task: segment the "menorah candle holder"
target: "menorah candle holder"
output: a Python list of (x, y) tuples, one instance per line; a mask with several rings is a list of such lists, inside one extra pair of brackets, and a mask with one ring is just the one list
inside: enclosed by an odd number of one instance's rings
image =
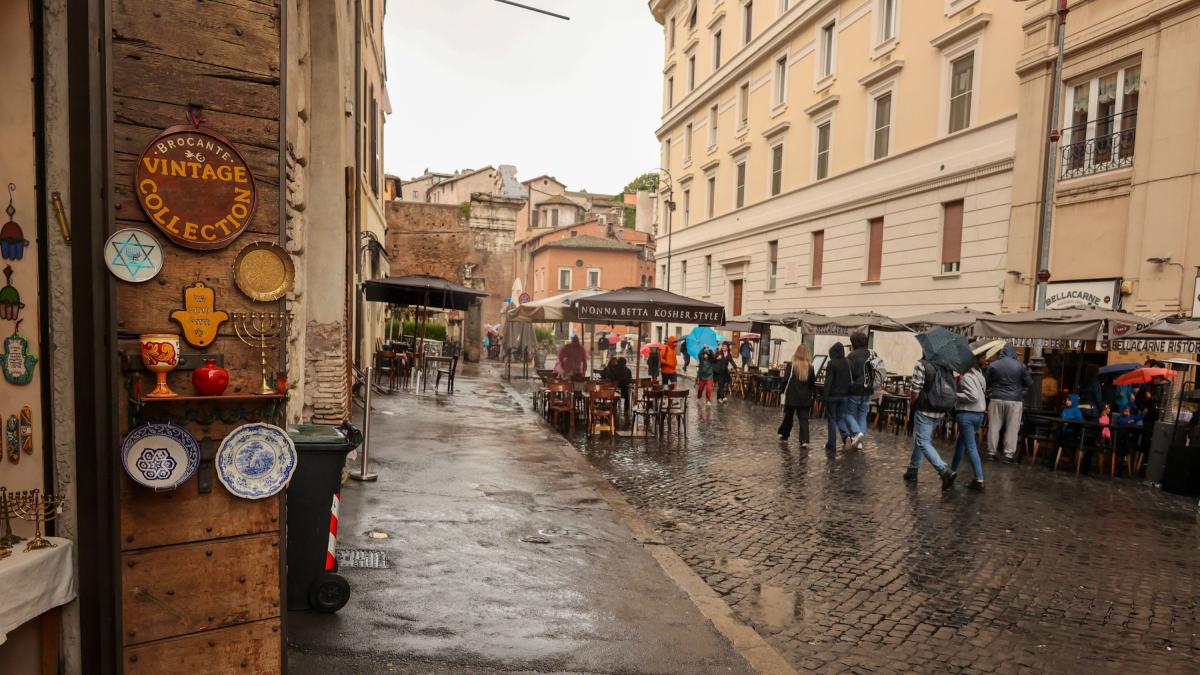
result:
[(268, 379), (265, 354), (268, 348), (274, 349), (279, 346), (286, 333), (286, 325), (294, 318), (291, 312), (233, 312), (231, 318), (235, 331), (241, 341), (249, 346), (260, 350), (261, 382), (259, 394), (267, 395), (276, 394), (276, 389)]
[(57, 547), (57, 545), (42, 536), (42, 527), (44, 523), (56, 519), (60, 508), (67, 497), (48, 494), (42, 494), (38, 488), (27, 492), (18, 493), (14, 511), (18, 517), (35, 523), (35, 535), (25, 546), (26, 551)]
[(12, 532), (11, 523), (11, 518), (14, 514), (12, 508), (12, 504), (15, 497), (5, 487), (0, 487), (0, 521), (2, 521), (4, 534), (0, 538), (0, 547), (5, 549), (10, 548), (24, 540), (24, 538), (17, 535)]

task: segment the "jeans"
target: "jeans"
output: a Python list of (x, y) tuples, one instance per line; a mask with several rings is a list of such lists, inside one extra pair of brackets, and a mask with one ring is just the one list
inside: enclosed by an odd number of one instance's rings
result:
[(915, 471), (919, 468), (922, 455), (926, 458), (939, 474), (948, 468), (932, 443), (932, 433), (938, 422), (939, 418), (929, 416), (919, 411), (914, 414), (914, 446), (909, 466), (910, 470)]
[(983, 471), (977, 445), (977, 433), (984, 420), (984, 413), (980, 412), (960, 411), (955, 414), (959, 430), (954, 457), (951, 466), (951, 470), (956, 470), (964, 454), (968, 457), (976, 480), (983, 481)]
[(801, 443), (809, 443), (809, 419), (812, 411), (811, 406), (802, 407), (784, 406), (784, 418), (778, 429), (778, 433), (782, 438), (787, 439), (790, 435), (793, 424), (793, 417), (798, 423), (798, 436)]
[(728, 376), (716, 377), (716, 381), (717, 400), (722, 401), (726, 399), (729, 382)]
[[(1019, 401), (1009, 401), (992, 399), (989, 403), (988, 412), (989, 421), (988, 436), (988, 450), (989, 456), (995, 458), (1002, 449), (1005, 458), (1014, 459), (1017, 449), (1018, 435), (1022, 417), (1023, 403)], [(1000, 442), (1002, 428), (1004, 432), (1002, 448)]]
[(835, 450), (837, 446), (837, 441), (839, 434), (844, 438), (852, 435), (846, 425), (846, 396), (828, 396), (825, 402), (825, 407), (827, 426), (827, 440), (825, 450)]
[(845, 408), (846, 426), (852, 435), (859, 433), (865, 434), (868, 429), (867, 422), (870, 406), (871, 396), (848, 396), (845, 400)]

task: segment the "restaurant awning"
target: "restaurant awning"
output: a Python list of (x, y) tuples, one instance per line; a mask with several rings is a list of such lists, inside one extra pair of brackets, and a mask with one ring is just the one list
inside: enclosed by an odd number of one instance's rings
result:
[(908, 326), (892, 318), (873, 312), (828, 317), (812, 316), (803, 320), (801, 324), (803, 333), (818, 335), (834, 335), (845, 336), (857, 331), (900, 332), (913, 332)]
[(525, 323), (537, 323), (562, 321), (567, 322), (573, 322), (578, 320), (574, 309), (572, 305), (574, 301), (608, 292), (604, 289), (594, 288), (588, 288), (569, 292), (525, 303), (519, 306), (515, 305), (506, 310), (504, 318), (510, 322)]
[(1053, 309), (1035, 310), (980, 318), (976, 321), (972, 336), (1013, 340), (1017, 339), (1069, 341), (1073, 340), (1090, 341), (1102, 341), (1124, 337), (1149, 322), (1143, 317), (1118, 311), (1092, 308), (1088, 309)]
[(573, 303), (579, 321), (599, 323), (630, 324), (646, 322), (665, 322), (717, 326), (725, 324), (725, 314), (723, 306), (690, 298), (661, 289), (633, 286), (577, 300)]
[(1168, 319), (1155, 322), (1111, 342), (1109, 348), (1125, 351), (1183, 353), (1195, 354), (1200, 352), (1200, 319)]
[(906, 325), (916, 332), (923, 332), (935, 327), (942, 327), (959, 333), (968, 332), (978, 319), (992, 317), (994, 313), (964, 307), (957, 309), (938, 311), (900, 319), (898, 321)]
[(486, 292), (475, 290), (433, 275), (409, 275), (368, 281), (363, 284), (367, 301), (383, 302), (395, 305), (429, 307), (466, 311), (479, 299), (487, 296)]

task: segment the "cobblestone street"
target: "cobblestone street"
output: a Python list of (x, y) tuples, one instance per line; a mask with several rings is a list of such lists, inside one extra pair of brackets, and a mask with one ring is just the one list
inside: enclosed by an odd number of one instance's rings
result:
[[(966, 491), (967, 467), (954, 491), (942, 493), (935, 473), (925, 464), (916, 486), (901, 481), (912, 438), (883, 432), (867, 440), (865, 451), (824, 452), (824, 426), (813, 421), (813, 449), (801, 450), (795, 440), (782, 445), (775, 434), (779, 411), (732, 400), (727, 406), (690, 408), (687, 441), (586, 441), (581, 434), (573, 441), (699, 575), (798, 668), (826, 672), (1195, 672), (1200, 646), (1197, 598), (1200, 593), (1200, 533), (1195, 500), (1155, 491), (1133, 482), (1050, 472), (1047, 468), (986, 463), (987, 492)], [(952, 455), (943, 440), (943, 458)]]

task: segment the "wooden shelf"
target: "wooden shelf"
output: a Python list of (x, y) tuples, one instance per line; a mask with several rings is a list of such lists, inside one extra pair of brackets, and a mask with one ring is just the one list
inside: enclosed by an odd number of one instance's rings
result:
[(274, 394), (224, 394), (217, 396), (183, 395), (172, 397), (131, 397), (130, 400), (137, 405), (178, 402), (238, 402), (261, 401), (280, 401), (288, 399), (288, 395)]

